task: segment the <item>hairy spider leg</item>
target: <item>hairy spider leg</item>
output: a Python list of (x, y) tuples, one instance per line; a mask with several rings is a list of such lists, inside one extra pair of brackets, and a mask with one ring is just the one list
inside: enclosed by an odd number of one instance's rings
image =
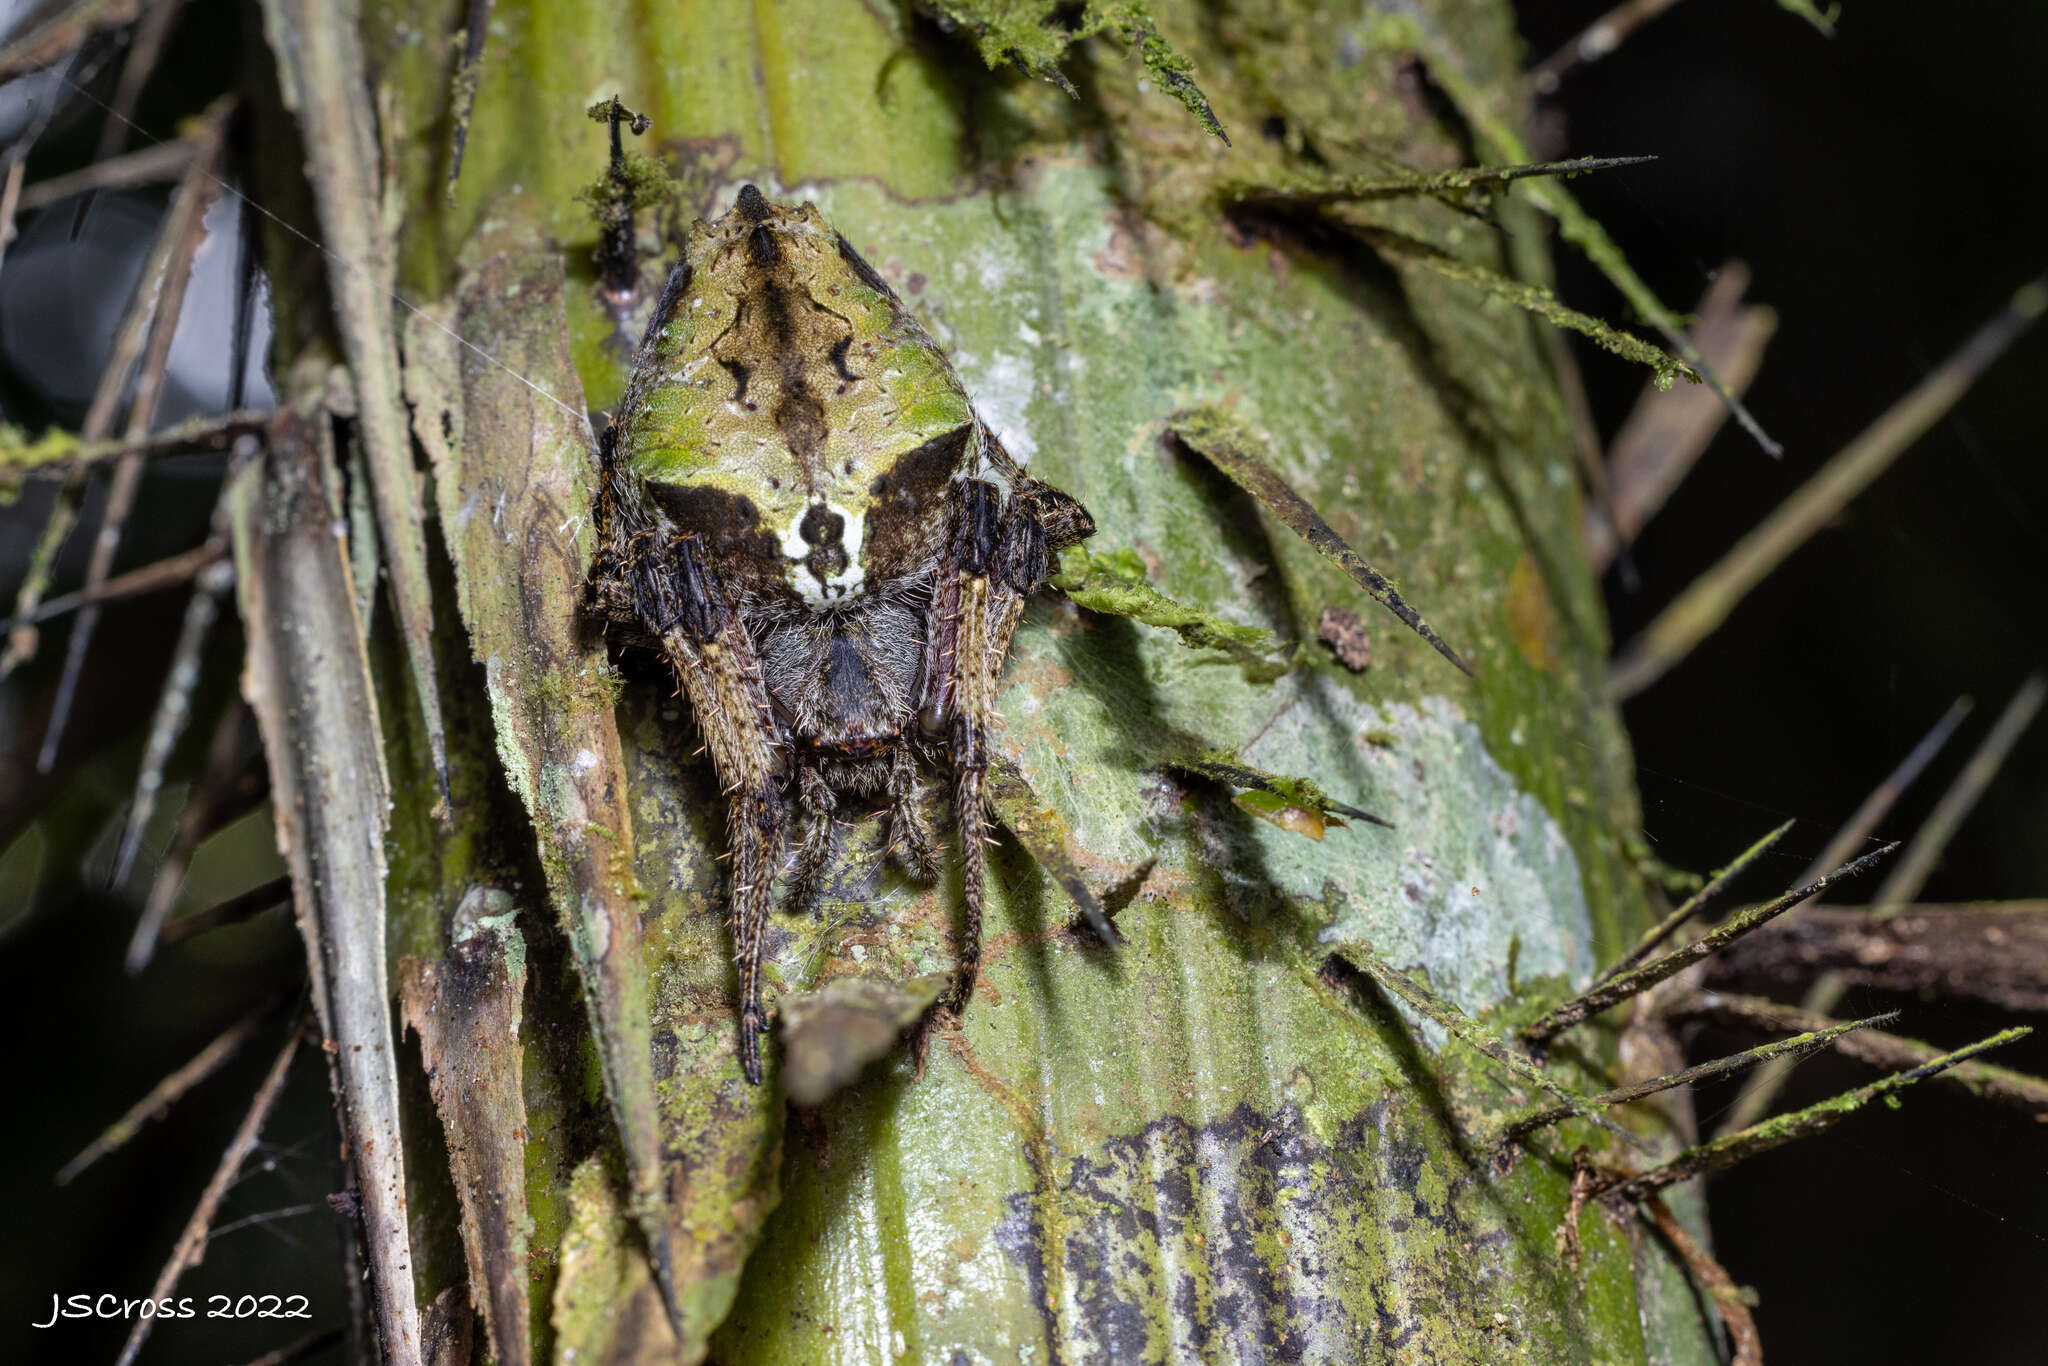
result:
[(822, 760), (815, 755), (805, 755), (797, 762), (798, 804), (802, 825), (802, 835), (790, 897), (790, 910), (806, 913), (814, 909), (819, 890), (820, 873), (827, 862), (832, 848), (832, 832), (837, 806), (837, 797), (824, 771)]
[(778, 787), (784, 761), (754, 645), (694, 536), (679, 536), (653, 525), (641, 509), (615, 456), (614, 432), (608, 429), (600, 448), (602, 479), (596, 514), (600, 548), (593, 565), (588, 600), (591, 611), (651, 638), (675, 671), (698, 719), (728, 803), (731, 893), (730, 912), (741, 999), (740, 1062), (750, 1083), (761, 1082), (760, 1036), (766, 1029), (762, 976), (763, 940), (781, 848), (783, 819)]
[(978, 975), (985, 893), (988, 816), (985, 785), (999, 674), (1026, 598), (1048, 578), (1057, 552), (1093, 533), (1093, 521), (1077, 501), (1043, 483), (1023, 476), (990, 437), (990, 464), (1011, 481), (1007, 503), (999, 486), (985, 479), (965, 479), (958, 483), (947, 575), (941, 586), (938, 639), (933, 652), (941, 682), (938, 715), (948, 721), (954, 772), (955, 822), (961, 850), (965, 912), (959, 967), (945, 1008), (956, 1015), (964, 1009)]
[(780, 857), (783, 822), (773, 716), (753, 644), (704, 559), (695, 536), (671, 539), (668, 548), (669, 576), (654, 572), (644, 556), (634, 563), (646, 567), (635, 586), (645, 614), (652, 594), (673, 585), (681, 608), (670, 621), (651, 620), (693, 706), (729, 805), (730, 910), (741, 995), (740, 1061), (750, 1083), (761, 1082), (760, 1038), (767, 1025), (762, 979), (763, 936), (773, 901), (773, 879)]
[(917, 802), (917, 752), (906, 735), (899, 742), (891, 757), (885, 792), (890, 812), (890, 849), (899, 851), (913, 876), (926, 881), (937, 877), (938, 862), (929, 826)]

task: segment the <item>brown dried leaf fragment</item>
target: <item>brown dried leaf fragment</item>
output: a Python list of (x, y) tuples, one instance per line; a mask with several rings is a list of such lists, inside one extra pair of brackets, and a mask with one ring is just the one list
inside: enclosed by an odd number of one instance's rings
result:
[(505, 1366), (528, 1366), (532, 1359), (528, 1305), (528, 1218), (524, 1169), (526, 1116), (522, 1093), (522, 995), (525, 979), (525, 944), (515, 925), (512, 898), (500, 891), (474, 885), (455, 910), (454, 941), (440, 961), (407, 956), (400, 964), (399, 991), (404, 1022), (418, 1037), (432, 1095), (443, 1124), (461, 1213), (461, 1235), (471, 1286), (477, 1294), (495, 1360)]
[(949, 979), (945, 973), (933, 973), (902, 984), (875, 977), (839, 977), (814, 991), (785, 995), (778, 1002), (785, 1050), (780, 1073), (789, 1100), (800, 1106), (816, 1106), (856, 1079), (871, 1063), (892, 1052), (905, 1033), (914, 1027), (945, 991)]
[(1359, 614), (1351, 609), (1326, 604), (1318, 619), (1317, 637), (1331, 652), (1337, 662), (1353, 672), (1363, 672), (1373, 663), (1370, 638)]

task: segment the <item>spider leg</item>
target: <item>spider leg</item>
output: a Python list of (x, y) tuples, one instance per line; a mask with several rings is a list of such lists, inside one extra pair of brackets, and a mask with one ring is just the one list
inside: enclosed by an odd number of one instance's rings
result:
[(763, 934), (772, 905), (772, 880), (779, 861), (783, 820), (779, 788), (784, 759), (777, 748), (775, 724), (752, 642), (693, 536), (671, 537), (661, 552), (645, 551), (626, 560), (643, 621), (654, 631), (691, 701), (729, 804), (729, 840), (731, 852), (731, 918), (741, 997), (740, 1060), (749, 1082), (761, 1083), (760, 1040), (767, 1023), (762, 987)]
[(930, 880), (937, 875), (938, 863), (930, 829), (917, 803), (916, 776), (916, 753), (906, 737), (897, 747), (892, 757), (886, 788), (890, 811), (891, 846), (900, 850), (913, 875), (922, 880)]
[[(948, 573), (941, 586), (933, 651), (939, 685), (934, 716), (949, 724), (955, 784), (955, 822), (961, 848), (965, 921), (958, 973), (946, 1005), (955, 1015), (964, 1009), (978, 974), (985, 892), (988, 827), (985, 782), (1000, 671), (1026, 599), (1049, 576), (1056, 551), (1093, 533), (1093, 521), (1077, 501), (1038, 481), (1015, 473), (1007, 504), (998, 485), (982, 479), (963, 479), (957, 486)], [(1004, 456), (996, 470), (1014, 472)]]
[(830, 856), (837, 799), (825, 777), (821, 763), (813, 756), (801, 760), (798, 769), (798, 802), (803, 822), (802, 838), (792, 885), (789, 909), (800, 912), (813, 910), (819, 890), (819, 877)]
[(740, 1062), (749, 1083), (762, 1081), (759, 1038), (767, 1027), (762, 988), (763, 935), (772, 903), (772, 880), (779, 862), (783, 820), (779, 788), (786, 761), (752, 641), (695, 536), (679, 536), (649, 515), (617, 454), (617, 427), (608, 427), (600, 440), (600, 479), (593, 520), (599, 543), (586, 589), (587, 611), (646, 636), (670, 662), (690, 700), (728, 801), (731, 862), (730, 914), (741, 993)]

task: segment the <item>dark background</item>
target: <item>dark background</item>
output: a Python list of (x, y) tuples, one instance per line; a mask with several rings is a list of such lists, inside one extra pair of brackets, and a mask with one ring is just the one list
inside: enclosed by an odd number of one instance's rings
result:
[[(1766, 0), (1691, 0), (1638, 30), (1616, 54), (1573, 73), (1547, 105), (1571, 154), (1656, 153), (1656, 164), (1574, 181), (1573, 188), (1668, 304), (1689, 308), (1721, 262), (1740, 257), (1755, 271), (1749, 297), (1777, 309), (1780, 325), (1747, 401), (1786, 452), (1780, 463), (1728, 428), (1633, 551), (1640, 587), (1607, 582), (1614, 639), (1625, 642), (1746, 530), (2048, 264), (2035, 179), (2048, 158), (2048, 7), (2025, 0), (1938, 7), (1901, 0), (1850, 0), (1832, 41)], [(1909, 836), (2028, 671), (2041, 667), (2048, 542), (2048, 327), (2023, 337), (1934, 431), (1771, 578), (1685, 663), (1628, 706), (1648, 836), (1660, 857), (1683, 868), (1715, 867), (1788, 816), (1801, 824), (1737, 893), (1781, 887), (1958, 694), (1978, 703), (1962, 734), (1879, 834)], [(145, 1287), (279, 1040), (274, 1027), (160, 1126), (61, 1193), (45, 1177), (166, 1071), (296, 972), (297, 939), (278, 915), (174, 949), (138, 983), (118, 968), (135, 909), (72, 867), (90, 850), (43, 850), (37, 915), (20, 900), (35, 871), (19, 848), (1, 858), (0, 1001), (6, 1227), (39, 1235), (0, 1239), (0, 1359), (111, 1360), (122, 1325), (23, 1336), (21, 1320), (46, 1318), (50, 1290)], [(1761, 1294), (1758, 1321), (1773, 1364), (2040, 1361), (2037, 1301), (2048, 1271), (2048, 1130), (1926, 1086), (1817, 1140), (1756, 1161), (1711, 1185), (1716, 1247), (1733, 1276)], [(318, 1057), (307, 1053), (262, 1154), (230, 1196), (223, 1220), (294, 1210), (220, 1235), (182, 1291), (309, 1293), (322, 1327), (339, 1318), (334, 1225), (320, 1198), (342, 1184)], [(2048, 724), (2025, 740), (1954, 843), (1923, 897), (1954, 900), (2048, 895)], [(134, 661), (80, 703), (65, 761), (91, 801), (115, 811), (132, 781), (140, 737), (107, 746), (102, 733), (141, 722), (181, 608), (173, 595), (109, 610), (100, 641)], [(160, 135), (232, 78), (232, 48), (188, 19), (137, 119)], [(192, 545), (210, 506), (209, 465), (201, 460), (152, 476), (123, 566)], [(1903, 1033), (1955, 1045), (2011, 1022), (1978, 1008), (1862, 995), (1843, 1002), (1845, 1015), (1903, 1007)], [(54, 413), (26, 375), (30, 354), (58, 346), (60, 319), (9, 349), (0, 317), (0, 417), (38, 427)], [(1601, 432), (1611, 436), (1639, 392), (1642, 372), (1586, 348), (1579, 355)], [(1556, 1), (1522, 6), (1532, 64), (1595, 18), (1606, 5)], [(29, 686), (0, 691), (0, 734), (35, 736), (33, 696), (62, 657), (62, 629), (51, 631)], [(1561, 248), (1560, 291), (1579, 309), (1624, 320), (1626, 307), (1595, 271)], [(1861, 1069), (1822, 1058), (1800, 1068), (1786, 1100), (1800, 1104), (1867, 1079)], [(19, 575), (38, 495), (0, 518), (0, 588)], [(53, 128), (30, 170), (77, 163), (97, 133), (97, 118)], [(251, 1324), (218, 1350), (246, 1360), (307, 1325)], [(0, 837), (31, 784), (16, 753), (0, 756)], [(231, 686), (238, 643), (231, 626), (216, 637), (205, 687), (216, 698)], [(1997, 1060), (2048, 1073), (2048, 1040), (2029, 1039)], [(1696, 1060), (1755, 1041), (1709, 1034), (1690, 1042)], [(121, 220), (108, 212), (70, 229), (73, 242)], [(1732, 1092), (1706, 1090), (1697, 1103), (1709, 1122)], [(276, 874), (257, 867), (221, 893)]]
[[(1939, 7), (1899, 0), (1848, 0), (1831, 41), (1767, 0), (1692, 0), (1641, 27), (1617, 52), (1566, 77), (1554, 100), (1571, 155), (1655, 153), (1658, 163), (1574, 181), (1572, 188), (1667, 305), (1691, 308), (1722, 261), (1739, 257), (1754, 271), (1748, 297), (1776, 308), (1780, 322), (1746, 402), (1786, 451), (1777, 463), (1729, 424), (1634, 550), (1639, 589), (1606, 579), (1613, 638), (1624, 643), (1764, 515), (2048, 265), (2040, 192), (2022, 171), (2048, 157), (2048, 6), (2021, 0)], [(1662, 859), (1693, 870), (1718, 866), (1784, 818), (1801, 822), (1740, 891), (1763, 895), (1786, 883), (1959, 694), (1977, 703), (1961, 734), (1878, 832), (1908, 838), (2027, 674), (2043, 666), (2048, 607), (2048, 328), (2022, 337), (1943, 421), (1768, 580), (1685, 662), (1626, 706), (1648, 836)], [(2026, 1118), (1923, 1087), (1894, 1112), (1880, 1109), (1711, 1181), (1715, 1248), (1735, 1279), (1760, 1291), (1757, 1323), (1771, 1364), (2043, 1361), (2038, 1299), (2048, 1280), (2048, 1130)], [(1959, 833), (1922, 895), (1927, 901), (2043, 897), (2048, 887), (2048, 725), (2036, 724)], [(1838, 1014), (1905, 1009), (1899, 1032), (1954, 1047), (2015, 1021), (1981, 1009), (1853, 992)], [(1607, 4), (1549, 0), (1520, 7), (1532, 65), (1606, 11)], [(1581, 347), (1585, 382), (1603, 434), (1612, 435), (1641, 388), (1638, 373)], [(1581, 257), (1559, 248), (1559, 288), (1568, 302), (1604, 317), (1623, 317), (1624, 304)], [(1784, 1103), (1801, 1105), (1869, 1079), (1867, 1070), (1821, 1057), (1799, 1068)], [(1997, 1056), (2003, 1065), (2048, 1072), (2048, 1041), (2037, 1035)], [(1695, 1062), (1755, 1041), (1713, 1033), (1690, 1043)], [(1698, 1093), (1703, 1123), (1732, 1102), (1733, 1086)]]

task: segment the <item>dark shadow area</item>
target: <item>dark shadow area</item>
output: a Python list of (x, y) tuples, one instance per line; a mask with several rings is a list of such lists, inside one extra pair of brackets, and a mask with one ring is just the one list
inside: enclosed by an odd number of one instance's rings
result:
[[(2048, 153), (2048, 109), (2039, 98), (2039, 55), (2048, 48), (2048, 9), (2018, 5), (1946, 13), (1897, 0), (1851, 0), (1831, 41), (1774, 4), (1681, 4), (1636, 31), (1618, 51), (1565, 77), (1539, 155), (1655, 153), (1658, 162), (1571, 184), (1667, 305), (1689, 311), (1722, 261), (1744, 259), (1755, 272), (1748, 298), (1776, 309), (1780, 324), (1746, 402), (1786, 451), (1780, 464), (1728, 426), (1633, 549), (1640, 589), (1605, 584), (1616, 642), (1626, 642), (1755, 523), (2048, 265), (2037, 214), (2006, 170)], [(1876, 834), (1910, 837), (2028, 671), (2041, 667), (2041, 586), (2048, 578), (2048, 407), (2041, 390), (2048, 330), (2024, 336), (1932, 431), (1755, 592), (1693, 656), (1627, 707), (1648, 836), (1658, 857), (1706, 870), (1790, 815), (1801, 824), (1764, 863), (1789, 879), (1959, 694), (1978, 702), (1962, 733)], [(1713, 1180), (1715, 1249), (1733, 1277), (1759, 1291), (1758, 1325), (1773, 1366), (2040, 1359), (2034, 1288), (2048, 1281), (2048, 1171), (2039, 1124), (1938, 1087), (1922, 1086), (1810, 1143), (1796, 1144)], [(2048, 887), (2048, 727), (2036, 725), (1959, 832), (1922, 896), (1930, 901), (2038, 896)], [(1897, 1032), (1953, 1047), (2022, 1020), (1978, 1008), (1850, 994), (1838, 1016), (1904, 1008)], [(1611, 438), (1642, 386), (1641, 375), (1575, 341), (1599, 429)], [(1610, 8), (1601, 0), (1520, 5), (1532, 65)], [(1626, 306), (1584, 259), (1562, 244), (1555, 253), (1562, 296), (1575, 307), (1627, 323)], [(1871, 1078), (1868, 1068), (1825, 1057), (1802, 1064), (1782, 1104), (1803, 1105)], [(1762, 1040), (1706, 1031), (1687, 1042), (1694, 1062)], [(2048, 1053), (2038, 1036), (1997, 1054), (1999, 1064), (2040, 1072)], [(1703, 1125), (1733, 1100), (1728, 1087), (1700, 1094)]]

